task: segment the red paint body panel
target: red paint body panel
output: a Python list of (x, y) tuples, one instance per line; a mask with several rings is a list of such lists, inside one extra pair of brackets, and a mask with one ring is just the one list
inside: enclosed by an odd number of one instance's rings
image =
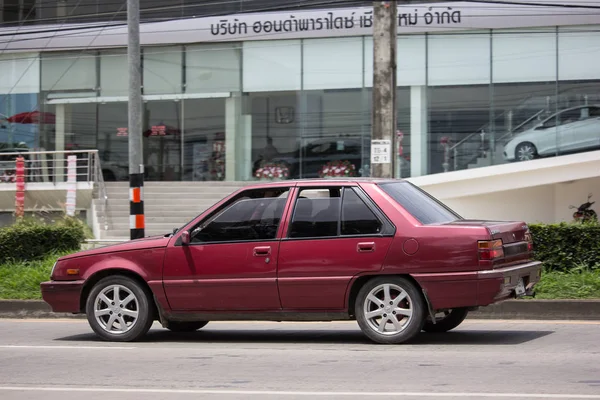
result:
[[(169, 246), (166, 253), (163, 279), (166, 295), (172, 310), (214, 310), (218, 311), (231, 310), (241, 311), (246, 310), (277, 310), (281, 308), (277, 288), (276, 271), (279, 242), (256, 242), (178, 246)], [(256, 247), (267, 247), (271, 248), (269, 256), (253, 255)]]
[[(286, 240), (281, 242), (280, 252), (278, 264), (278, 281), (282, 307), (286, 309), (343, 309), (345, 305), (345, 296), (349, 283), (355, 275), (362, 273), (374, 273), (380, 271), (392, 239), (388, 237), (366, 238), (336, 238), (317, 240)], [(374, 252), (358, 252), (359, 243), (374, 243)]]
[[(361, 180), (317, 180), (313, 181), (285, 181), (244, 187), (211, 207), (172, 236), (148, 238), (74, 254), (60, 259), (49, 282), (41, 284), (43, 298), (57, 312), (80, 312), (80, 299), (84, 285), (103, 271), (129, 271), (147, 282), (162, 311), (171, 316), (204, 313), (219, 315), (266, 315), (271, 312), (286, 315), (302, 312), (321, 316), (329, 312), (347, 312), (353, 283), (361, 276), (394, 275), (411, 275), (421, 287), (434, 310), (461, 307), (485, 306), (509, 298), (515, 289), (518, 279), (523, 278), (530, 289), (540, 279), (541, 263), (531, 261), (531, 254), (514, 250), (524, 238), (523, 224), (519, 222), (497, 222), (460, 220), (452, 223), (425, 225), (420, 222), (382, 189), (379, 181)], [(297, 186), (308, 187), (352, 186), (361, 188), (393, 225), (395, 233), (357, 237), (342, 237), (317, 239), (287, 239), (287, 233), (298, 190)], [(190, 229), (244, 190), (291, 187), (276, 239), (267, 241), (181, 245), (178, 241), (183, 232)], [(512, 246), (513, 255), (508, 255), (499, 263), (479, 260), (478, 240), (501, 239)], [(79, 269), (79, 276), (67, 276), (66, 269)]]
[(61, 282), (53, 282), (53, 281), (41, 283), (41, 289), (42, 299), (51, 306), (53, 312), (78, 313), (80, 310), (80, 302), (79, 304), (82, 289), (84, 284), (84, 280), (77, 280), (79, 281)]

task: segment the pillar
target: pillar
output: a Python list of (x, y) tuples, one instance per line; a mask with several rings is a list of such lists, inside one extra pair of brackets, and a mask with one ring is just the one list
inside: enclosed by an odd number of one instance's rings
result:
[(429, 156), (428, 141), (429, 137), (428, 132), (428, 117), (427, 86), (412, 86), (410, 90), (410, 149), (411, 177), (426, 175), (428, 172), (428, 160)]
[(245, 181), (251, 178), (252, 163), (251, 158), (252, 144), (251, 140), (252, 132), (252, 120), (251, 116), (242, 114), (243, 107), (241, 95), (234, 95), (225, 101), (225, 149), (226, 153), (225, 158), (225, 181)]
[[(67, 105), (63, 104), (57, 104), (55, 108), (55, 152), (61, 152), (65, 150), (65, 139), (67, 126), (66, 125), (66, 109)], [(65, 154), (63, 153), (55, 153), (54, 158), (54, 182), (65, 182), (65, 160), (64, 162)]]

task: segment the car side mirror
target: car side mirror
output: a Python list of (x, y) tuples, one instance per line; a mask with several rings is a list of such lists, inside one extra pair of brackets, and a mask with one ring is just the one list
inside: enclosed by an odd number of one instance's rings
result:
[(190, 244), (190, 235), (189, 231), (184, 231), (181, 236), (181, 241), (182, 245), (186, 246)]

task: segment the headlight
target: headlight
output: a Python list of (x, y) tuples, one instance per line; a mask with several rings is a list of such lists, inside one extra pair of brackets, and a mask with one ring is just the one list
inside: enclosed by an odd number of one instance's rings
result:
[(58, 263), (58, 259), (54, 264), (51, 271), (50, 277), (52, 277), (54, 275), (55, 269)]

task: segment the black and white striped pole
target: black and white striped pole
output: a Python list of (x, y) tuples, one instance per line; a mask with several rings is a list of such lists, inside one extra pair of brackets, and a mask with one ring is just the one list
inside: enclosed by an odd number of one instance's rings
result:
[(139, 16), (139, 0), (127, 0), (128, 47), (129, 92), (128, 113), (128, 135), (129, 157), (130, 195), (130, 239), (144, 238), (145, 234), (145, 220), (143, 202), (143, 184), (144, 178), (142, 136), (142, 106), (141, 83), (141, 61)]

